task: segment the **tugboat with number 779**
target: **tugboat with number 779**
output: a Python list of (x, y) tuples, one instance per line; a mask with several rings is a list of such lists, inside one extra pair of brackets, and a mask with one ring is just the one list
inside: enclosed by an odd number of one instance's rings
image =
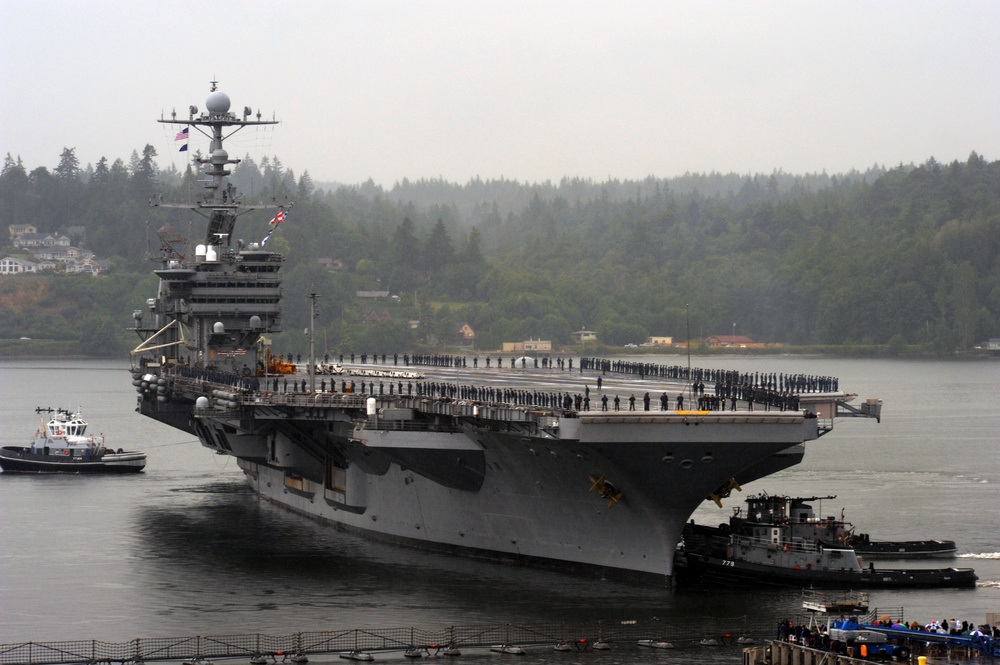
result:
[(870, 561), (866, 567), (860, 554), (849, 544), (851, 531), (845, 528), (846, 523), (832, 518), (820, 519), (808, 502), (836, 497), (793, 498), (777, 495), (760, 494), (746, 498), (746, 514), (740, 506), (735, 508), (728, 524), (712, 527), (698, 525), (691, 521), (683, 530), (683, 545), (677, 553), (680, 580), (695, 584), (741, 584), (853, 589), (924, 587), (969, 587), (975, 585), (977, 578), (972, 568), (923, 568), (893, 569), (877, 568)]

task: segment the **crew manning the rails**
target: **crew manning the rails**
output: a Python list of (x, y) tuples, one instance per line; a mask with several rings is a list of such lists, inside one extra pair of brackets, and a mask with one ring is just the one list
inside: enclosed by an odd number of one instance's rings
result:
[[(636, 395), (621, 396), (604, 390), (603, 375), (622, 374), (643, 379), (660, 378), (686, 382), (690, 379), (690, 392), (698, 410), (706, 411), (770, 409), (797, 411), (801, 392), (837, 391), (839, 380), (834, 377), (788, 374), (745, 373), (729, 370), (694, 368), (593, 358), (579, 358), (580, 371), (599, 372), (596, 381), (601, 410), (621, 410), (623, 398), (628, 401), (628, 411), (636, 411)], [(413, 380), (420, 375), (414, 372), (399, 372), (399, 381), (387, 374), (371, 377), (372, 371), (357, 370), (358, 382), (353, 378), (322, 380), (318, 386), (320, 393), (415, 396), (488, 403), (582, 411), (591, 410), (590, 385), (585, 383), (582, 393), (557, 392), (493, 386)], [(227, 372), (211, 368), (196, 368), (179, 364), (177, 373), (184, 377), (228, 385), (249, 396), (265, 391), (275, 394), (305, 394), (308, 389), (306, 379), (269, 377), (265, 382), (244, 372)], [(470, 359), (465, 355), (401, 354), (388, 355), (348, 354), (352, 363), (359, 358), (361, 363), (413, 367), (426, 366), (464, 369), (469, 366)], [(573, 371), (573, 358), (510, 358), (508, 364), (502, 356), (487, 357), (483, 366), (500, 370), (524, 369), (529, 361), (536, 368)], [(669, 410), (672, 400), (676, 411), (684, 411), (686, 403), (684, 393), (676, 394), (675, 400), (665, 390), (659, 397), (657, 405), (661, 411)], [(641, 400), (642, 411), (651, 411), (655, 404), (647, 391)], [(470, 358), (473, 369), (481, 367), (479, 356)], [(713, 384), (712, 393), (706, 393), (706, 381)]]

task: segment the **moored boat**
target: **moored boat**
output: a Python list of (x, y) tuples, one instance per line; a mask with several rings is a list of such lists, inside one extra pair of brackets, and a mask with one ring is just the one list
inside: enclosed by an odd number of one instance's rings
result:
[(84, 420), (79, 410), (74, 413), (64, 409), (38, 408), (36, 412), (49, 412), (53, 414), (48, 423), (40, 423), (28, 446), (5, 446), (0, 449), (0, 468), (9, 473), (135, 473), (143, 470), (146, 460), (145, 452), (116, 450), (106, 446), (104, 436), (87, 434), (88, 423)]
[(951, 558), (957, 554), (957, 546), (955, 541), (934, 539), (930, 540), (895, 541), (879, 541), (871, 540), (869, 534), (856, 534), (847, 542), (858, 554), (868, 559), (917, 558)]
[(831, 497), (794, 498), (761, 494), (746, 499), (747, 510), (737, 506), (728, 524), (712, 527), (688, 523), (683, 532), (683, 546), (678, 552), (679, 579), (691, 583), (716, 583), (851, 589), (925, 587), (966, 587), (975, 585), (977, 577), (971, 568), (914, 568), (900, 569), (878, 568), (870, 561), (866, 566), (862, 556), (850, 545), (845, 523), (831, 518), (819, 519), (808, 501)]

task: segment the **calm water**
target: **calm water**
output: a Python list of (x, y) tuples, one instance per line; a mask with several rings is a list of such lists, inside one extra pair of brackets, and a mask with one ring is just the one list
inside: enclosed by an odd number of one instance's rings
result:
[[(81, 407), (94, 432), (103, 432), (113, 446), (147, 450), (147, 471), (134, 477), (28, 476), (0, 473), (0, 643), (73, 639), (123, 641), (138, 637), (262, 632), (277, 635), (300, 631), (411, 626), (437, 629), (444, 626), (514, 622), (684, 618), (795, 615), (799, 610), (798, 591), (689, 593), (475, 561), (370, 542), (344, 534), (258, 501), (246, 488), (234, 461), (212, 454), (185, 434), (136, 415), (134, 394), (125, 364), (84, 361), (0, 361), (0, 444), (25, 442), (37, 425), (36, 406)], [(836, 514), (843, 508), (848, 519), (881, 539), (949, 538), (958, 542), (962, 557), (953, 564), (975, 567), (981, 582), (975, 590), (872, 592), (874, 606), (905, 609), (907, 619), (955, 618), (980, 621), (1000, 607), (1000, 366), (997, 362), (961, 362), (768, 358), (764, 359), (694, 359), (695, 366), (839, 376), (842, 389), (885, 401), (883, 422), (839, 419), (834, 432), (811, 444), (802, 465), (744, 488), (744, 492), (839, 496), (823, 503), (823, 513)], [(710, 662), (703, 652), (644, 653), (643, 662)], [(727, 520), (732, 499), (724, 510), (704, 505), (694, 517), (711, 524)], [(714, 662), (739, 662), (734, 652)], [(593, 655), (603, 663), (621, 656)]]

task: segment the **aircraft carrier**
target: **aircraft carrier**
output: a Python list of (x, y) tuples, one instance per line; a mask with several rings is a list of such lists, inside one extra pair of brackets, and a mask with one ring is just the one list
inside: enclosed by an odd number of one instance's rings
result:
[[(372, 537), (460, 553), (611, 574), (641, 574), (672, 580), (674, 555), (683, 525), (705, 498), (721, 499), (739, 485), (798, 464), (808, 442), (830, 432), (837, 416), (879, 417), (881, 402), (871, 399), (855, 408), (838, 388), (802, 393), (783, 385), (783, 398), (794, 392), (793, 408), (750, 409), (746, 400), (737, 400), (737, 410), (710, 410), (696, 391), (702, 372), (688, 367), (659, 368), (564, 357), (541, 363), (481, 352), (442, 356), (392, 356), (345, 363), (335, 369), (310, 355), (309, 362), (291, 365), (271, 357), (267, 337), (282, 330), (280, 270), (284, 256), (266, 249), (266, 241), (247, 244), (232, 239), (238, 216), (274, 205), (251, 204), (227, 182), (233, 160), (223, 147), (224, 140), (245, 127), (274, 124), (246, 106), (241, 114), (230, 112), (230, 98), (213, 84), (203, 112), (192, 105), (186, 117), (160, 118), (160, 122), (200, 132), (211, 139), (211, 149), (196, 159), (205, 177), (203, 196), (184, 207), (208, 219), (205, 238), (190, 258), (167, 228), (161, 229), (157, 293), (133, 314), (140, 344), (133, 350), (131, 368), (140, 413), (193, 434), (208, 448), (234, 457), (259, 495), (290, 509)], [(602, 397), (619, 397), (619, 411), (603, 405)], [(284, 208), (271, 217), (272, 229), (280, 225)], [(761, 377), (742, 378), (763, 387)], [(642, 397), (652, 395), (648, 411)]]

